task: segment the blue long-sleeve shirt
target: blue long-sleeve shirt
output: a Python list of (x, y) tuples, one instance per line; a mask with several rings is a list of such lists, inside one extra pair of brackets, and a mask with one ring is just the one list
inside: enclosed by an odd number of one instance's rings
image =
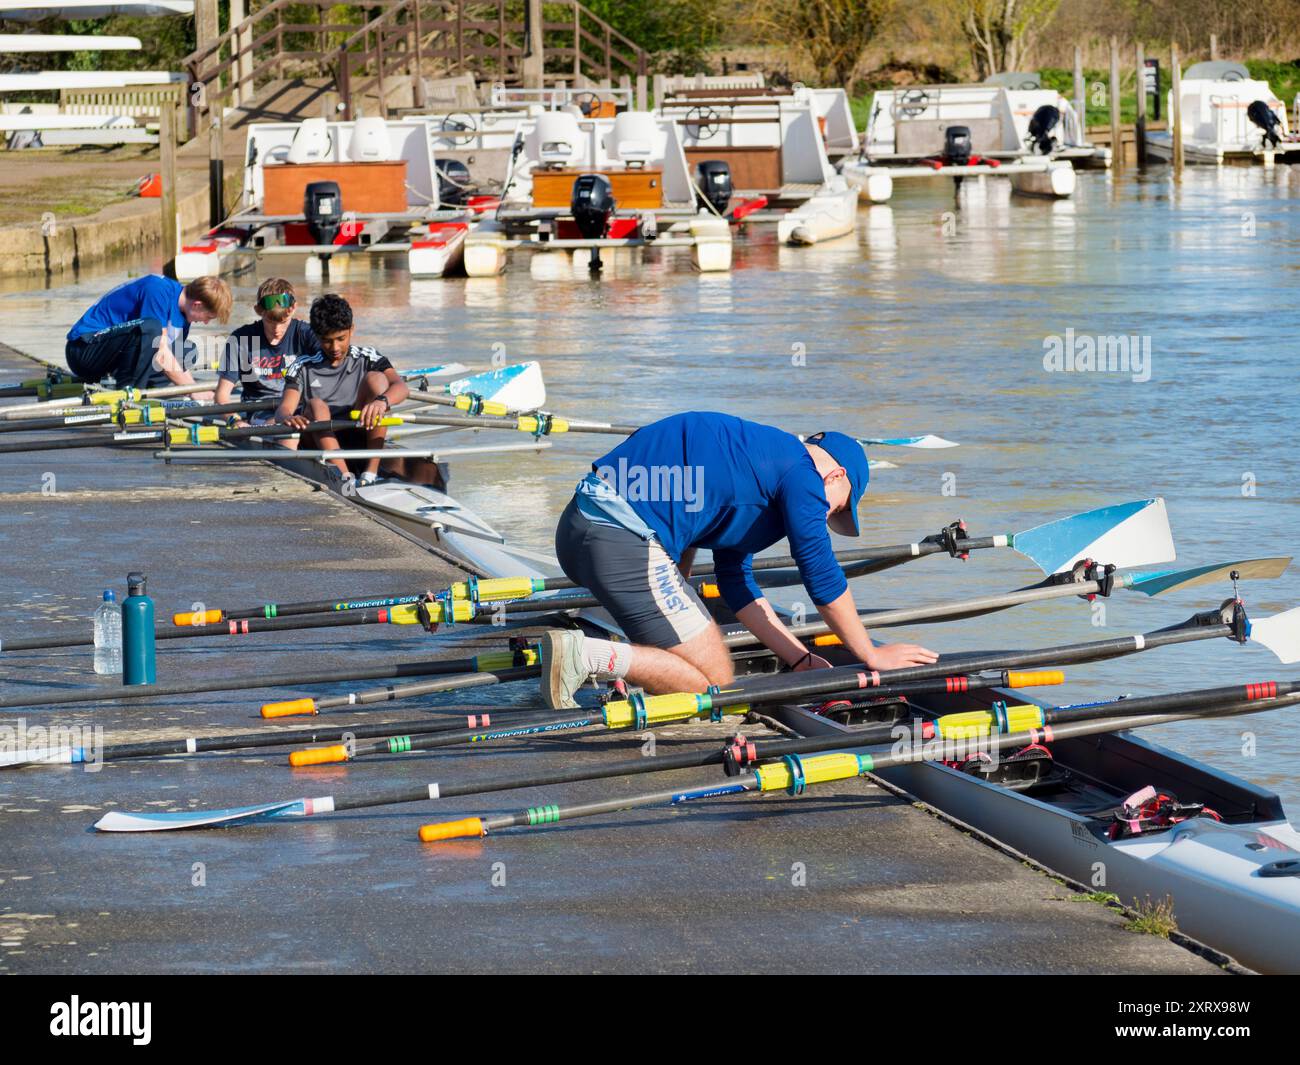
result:
[(160, 321), (172, 342), (178, 337), (188, 337), (190, 323), (179, 308), (179, 298), (184, 288), (180, 282), (158, 275), (146, 275), (118, 286), (108, 292), (89, 308), (73, 326), (67, 335), (68, 341), (131, 321), (148, 318)]
[(593, 465), (593, 470), (621, 495), (676, 561), (690, 548), (709, 548), (713, 553), (716, 580), (722, 596), (734, 612), (763, 596), (752, 575), (752, 556), (785, 537), (813, 603), (821, 606), (841, 596), (848, 584), (834, 555), (826, 520), (829, 507), (823, 480), (805, 446), (792, 433), (720, 413), (688, 412), (643, 427)]

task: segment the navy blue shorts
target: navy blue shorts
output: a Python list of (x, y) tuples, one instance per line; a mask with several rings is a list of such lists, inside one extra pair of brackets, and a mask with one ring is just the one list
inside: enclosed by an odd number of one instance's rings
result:
[(682, 644), (706, 630), (714, 622), (695, 589), (683, 577), (679, 569), (656, 539), (647, 540), (629, 530), (590, 521), (572, 499), (560, 518), (555, 537), (556, 555), (566, 576), (588, 589), (614, 618), (630, 642), (667, 649)]

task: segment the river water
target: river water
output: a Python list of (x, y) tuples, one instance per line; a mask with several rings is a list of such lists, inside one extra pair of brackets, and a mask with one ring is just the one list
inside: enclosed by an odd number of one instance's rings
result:
[[(909, 542), (961, 517), (975, 536), (1016, 531), (1065, 514), (1159, 494), (1167, 500), (1180, 562), (1190, 565), (1291, 553), (1300, 538), (1300, 492), (1294, 455), (1300, 327), (1300, 169), (1190, 169), (1177, 185), (1162, 167), (1143, 176), (1082, 173), (1074, 202), (1054, 203), (1010, 197), (1003, 183), (968, 188), (956, 201), (946, 181), (899, 188), (892, 205), (861, 210), (857, 235), (810, 249), (783, 249), (760, 227), (737, 245), (735, 270), (726, 276), (696, 276), (683, 253), (664, 251), (640, 264), (615, 260), (598, 282), (554, 259), (516, 265), (501, 279), (414, 281), (398, 265), (361, 267), (323, 284), (293, 274), (307, 298), (327, 289), (344, 294), (357, 308), (360, 342), (375, 345), (403, 368), (449, 361), (485, 366), (495, 353), (543, 362), (551, 409), (575, 417), (637, 423), (683, 409), (718, 409), (809, 433), (826, 427), (871, 437), (938, 433), (962, 446), (938, 451), (873, 450), (899, 467), (876, 472), (862, 512), (866, 544)], [(1226, 584), (1153, 598), (1119, 591), (1098, 610), (1074, 599), (1018, 609), (980, 620), (888, 631), (944, 651), (1038, 646), (1153, 630), (1220, 603), (1233, 590)], [(517, 542), (548, 549), (554, 521), (586, 466), (611, 444), (608, 437), (559, 437), (545, 453), (468, 457), (454, 469), (453, 491)], [(1043, 693), (1059, 703), (1295, 676), (1262, 648), (1215, 640), (1069, 670), (1067, 687)], [(1279, 791), (1300, 816), (1300, 742), (1286, 710), (1236, 720), (1168, 725), (1154, 739)], [(1037, 581), (1033, 564), (1009, 551), (985, 551), (964, 563), (936, 556), (854, 583), (860, 606), (900, 606), (996, 593)], [(38, 291), (0, 294), (5, 341), (58, 361), (64, 333), (86, 304), (129, 273), (119, 266)], [(1122, 373), (1046, 368), (1045, 353), (1100, 338), (1122, 338), (1144, 358)], [(1300, 604), (1300, 568), (1280, 579), (1241, 588), (1249, 611), (1263, 617)], [(249, 306), (257, 276), (235, 277), (237, 303)]]

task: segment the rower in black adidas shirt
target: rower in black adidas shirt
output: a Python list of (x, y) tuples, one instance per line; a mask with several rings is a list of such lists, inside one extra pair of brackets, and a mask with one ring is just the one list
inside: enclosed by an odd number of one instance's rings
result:
[[(409, 388), (385, 357), (372, 348), (353, 345), (353, 312), (346, 299), (332, 293), (313, 300), (310, 311), (310, 324), (321, 352), (294, 360), (285, 370), (285, 390), (275, 420), (301, 429), (310, 422), (347, 418), (352, 411), (358, 411), (357, 429), (315, 434), (314, 444), (326, 452), (354, 446), (377, 450), (384, 446), (387, 428), (379, 423), (393, 407), (406, 400)], [(357, 483), (366, 484), (377, 481), (381, 460), (376, 457), (366, 460)], [(344, 479), (354, 476), (345, 459), (330, 460)], [(294, 414), (301, 402), (303, 414)]]

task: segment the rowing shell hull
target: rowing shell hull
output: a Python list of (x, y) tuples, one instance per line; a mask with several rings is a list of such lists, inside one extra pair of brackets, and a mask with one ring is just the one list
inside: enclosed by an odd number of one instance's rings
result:
[[(1293, 830), (1276, 795), (1125, 732), (1060, 742), (1052, 747), (1056, 765), (1069, 773), (1068, 784), (1029, 795), (932, 763), (893, 768), (879, 773), (889, 783), (1073, 880), (1116, 895), (1126, 904), (1171, 897), (1179, 930), (1265, 973), (1300, 973), (1300, 836)], [(1104, 823), (1089, 815), (1150, 784), (1185, 801), (1203, 801), (1226, 817), (1224, 824), (1200, 817), (1166, 829), (1112, 842), (1105, 836)], [(1013, 693), (988, 691), (927, 700), (924, 709), (937, 713), (988, 707), (994, 699), (1024, 702)], [(793, 707), (783, 707), (778, 717), (801, 734), (852, 733), (852, 729)]]

